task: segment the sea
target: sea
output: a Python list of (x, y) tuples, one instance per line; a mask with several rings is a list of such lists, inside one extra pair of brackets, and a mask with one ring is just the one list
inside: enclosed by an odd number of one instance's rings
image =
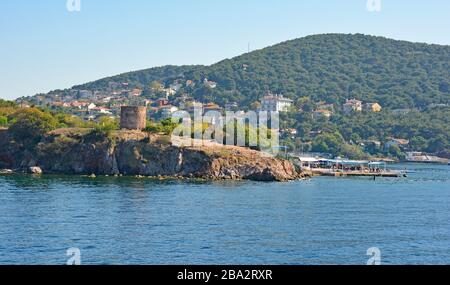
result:
[(0, 264), (51, 265), (77, 264), (150, 265), (211, 264), (215, 265), (232, 264), (302, 265), (341, 264), (361, 265), (372, 264), (450, 264), (450, 165), (398, 164), (389, 167), (408, 171), (407, 178), (350, 178), (316, 177), (306, 180), (282, 183), (239, 181), (206, 182), (202, 181), (161, 181), (147, 178), (113, 177), (53, 176), (7, 175), (0, 176)]

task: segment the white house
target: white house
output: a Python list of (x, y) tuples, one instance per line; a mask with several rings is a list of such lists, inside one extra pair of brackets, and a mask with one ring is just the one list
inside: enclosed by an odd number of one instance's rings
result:
[(282, 112), (286, 112), (293, 104), (293, 100), (283, 97), (283, 95), (274, 95), (269, 93), (269, 94), (264, 97), (261, 101), (261, 111)]
[(206, 77), (204, 80), (205, 87), (206, 86), (212, 89), (213, 89), (217, 87), (217, 83), (213, 81), (209, 81)]
[(183, 87), (183, 85), (179, 83), (175, 82), (176, 83), (171, 84), (169, 87), (177, 92)]
[(97, 107), (94, 103), (90, 103), (87, 107), (88, 111), (90, 111), (95, 108)]

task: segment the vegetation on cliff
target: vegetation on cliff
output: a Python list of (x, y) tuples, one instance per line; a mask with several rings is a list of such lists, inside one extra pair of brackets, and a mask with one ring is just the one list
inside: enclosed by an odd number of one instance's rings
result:
[[(93, 136), (89, 130), (72, 128), (70, 129), (60, 129), (47, 133), (34, 148), (23, 149), (14, 147), (14, 144), (8, 144), (6, 148), (0, 148), (0, 168), (8, 168), (22, 170), (37, 166), (45, 173), (96, 175), (127, 175), (157, 177), (161, 176), (212, 179), (245, 179), (261, 181), (285, 181), (301, 178), (302, 174), (297, 171), (293, 164), (285, 160), (265, 156), (260, 152), (238, 147), (220, 145), (211, 143), (207, 146), (173, 146), (165, 135), (159, 135), (138, 131), (112, 131), (110, 137)], [(0, 141), (6, 140), (0, 132)]]

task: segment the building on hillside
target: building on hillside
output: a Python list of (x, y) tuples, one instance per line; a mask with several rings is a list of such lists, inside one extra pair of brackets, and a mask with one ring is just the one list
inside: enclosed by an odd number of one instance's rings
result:
[(357, 142), (359, 146), (363, 148), (364, 150), (365, 151), (369, 151), (367, 152), (378, 150), (382, 149), (381, 148), (382, 144), (380, 141), (376, 140), (363, 140)]
[(156, 103), (158, 107), (160, 107), (165, 106), (169, 104), (169, 100), (166, 98), (160, 98), (156, 100)]
[(382, 110), (382, 108), (380, 104), (378, 103), (367, 103), (365, 104), (364, 105), (364, 110), (368, 112), (381, 112)]
[(172, 115), (179, 110), (177, 107), (170, 105), (166, 105), (168, 106), (164, 106), (159, 109), (160, 113), (161, 119), (167, 119), (172, 118)]
[(127, 94), (131, 97), (138, 97), (142, 95), (143, 91), (142, 89), (136, 88), (132, 90)]
[(282, 95), (274, 95), (269, 92), (261, 101), (261, 111), (274, 112), (287, 112), (289, 109), (293, 104), (293, 100), (286, 98)]
[(112, 115), (112, 110), (106, 107), (105, 107), (99, 106), (101, 107), (96, 107), (89, 110), (90, 114), (99, 114), (108, 115)]
[(166, 95), (166, 97), (173, 96), (178, 92), (174, 89), (170, 88), (166, 88), (165, 90), (164, 88), (164, 91)]
[(204, 104), (203, 107), (205, 113), (209, 111), (213, 111), (222, 112), (223, 110), (224, 109), (217, 104), (213, 103), (207, 103), (209, 104)]
[(387, 149), (388, 149), (392, 146), (397, 146), (402, 149), (406, 149), (407, 148), (409, 144), (409, 140), (403, 139), (393, 138), (389, 138), (387, 142), (386, 140), (385, 147)]
[(187, 80), (185, 84), (186, 84), (186, 87), (194, 87), (195, 86), (195, 82), (192, 80)]
[(347, 99), (345, 104), (343, 106), (343, 111), (346, 115), (347, 114), (354, 112), (362, 112), (363, 108), (362, 101), (361, 101), (354, 99)]
[(323, 109), (320, 109), (313, 112), (313, 119), (318, 119), (323, 118), (330, 119), (333, 113), (332, 111)]
[(218, 84), (216, 82), (212, 81), (209, 81), (206, 77), (204, 80), (204, 84), (205, 86), (210, 88), (212, 89), (216, 88)]
[(171, 89), (175, 91), (176, 92), (178, 92), (183, 86), (183, 85), (177, 82), (173, 83), (168, 87)]
[(107, 103), (111, 102), (112, 98), (111, 96), (108, 96), (103, 98), (102, 97), (101, 102), (102, 102), (106, 104)]
[(310, 137), (313, 138), (317, 137), (317, 136), (322, 134), (324, 132), (321, 130), (312, 130), (314, 131), (310, 131), (309, 134)]
[(317, 105), (317, 110), (327, 110), (333, 112), (334, 112), (334, 104), (323, 102), (319, 102)]
[(89, 104), (86, 102), (75, 101), (71, 103), (71, 107), (80, 109), (85, 107)]
[(87, 105), (87, 110), (90, 111), (95, 108), (98, 107), (93, 103), (89, 103), (91, 104)]
[(231, 103), (227, 103), (225, 106), (225, 109), (228, 111), (237, 111), (239, 107), (237, 103), (235, 102), (229, 102)]
[(297, 137), (298, 133), (297, 129), (293, 128), (289, 128), (287, 129), (283, 129), (281, 132), (282, 137), (287, 138), (285, 137), (289, 137), (293, 139)]
[(61, 107), (63, 106), (63, 102), (59, 101), (54, 101), (49, 104), (53, 107)]

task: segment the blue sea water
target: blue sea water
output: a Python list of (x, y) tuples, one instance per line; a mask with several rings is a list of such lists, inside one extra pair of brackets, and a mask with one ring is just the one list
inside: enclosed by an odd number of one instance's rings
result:
[(100, 177), (96, 179), (74, 176), (47, 176), (37, 177), (22, 175), (0, 176), (0, 264), (65, 264), (69, 257), (65, 254), (68, 248), (80, 248), (82, 264), (367, 264), (367, 249), (374, 247), (380, 248), (382, 264), (450, 264), (450, 166), (410, 164), (395, 166), (400, 169), (407, 168), (410, 172), (408, 178), (393, 179), (343, 178), (319, 177), (304, 181), (283, 183), (231, 182), (161, 182), (147, 179)]

